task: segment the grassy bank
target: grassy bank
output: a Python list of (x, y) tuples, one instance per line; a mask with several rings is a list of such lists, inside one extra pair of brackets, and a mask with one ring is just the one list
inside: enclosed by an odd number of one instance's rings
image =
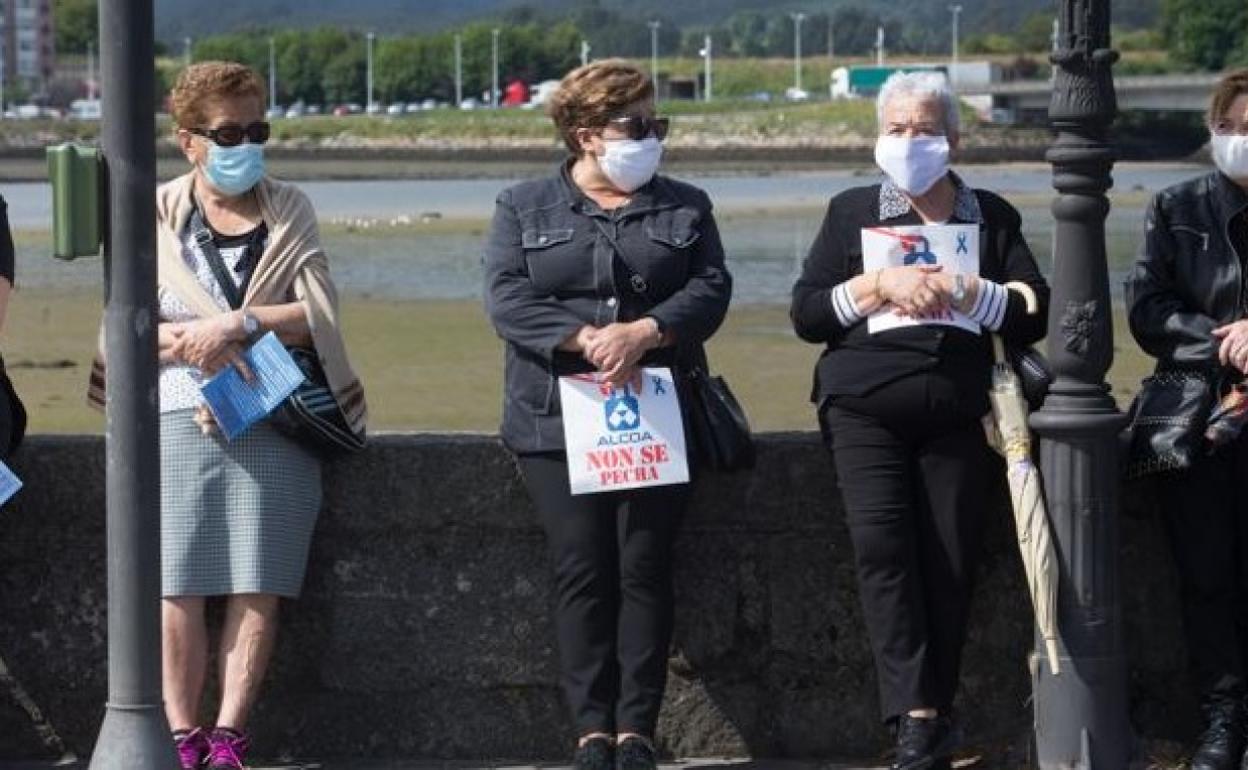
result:
[[(479, 304), (472, 301), (367, 302), (349, 297), (344, 300), (343, 316), (349, 349), (368, 393), (374, 430), (445, 430), (494, 431), (498, 422), (501, 387), (501, 347), (482, 314)], [(84, 405), (84, 391), (100, 316), (101, 299), (97, 291), (67, 292), (28, 289), (14, 295), (1, 346), (12, 377), (30, 412), (30, 431), (39, 433), (100, 432), (103, 419)], [(713, 366), (728, 378), (758, 430), (812, 429), (814, 424), (808, 399), (811, 370), (819, 350), (794, 338), (784, 306), (734, 306), (724, 327), (708, 347)], [(1121, 403), (1126, 403), (1150, 363), (1126, 337), (1125, 325), (1117, 319), (1119, 346), (1110, 380)]]

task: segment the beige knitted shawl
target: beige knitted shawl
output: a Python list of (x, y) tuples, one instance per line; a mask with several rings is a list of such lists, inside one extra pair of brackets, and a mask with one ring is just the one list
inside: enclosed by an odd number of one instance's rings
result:
[[(326, 254), (321, 247), (315, 213), (306, 195), (293, 185), (266, 177), (254, 188), (262, 215), (269, 229), (269, 237), (243, 300), (244, 306), (264, 306), (297, 300), (304, 304), (314, 344), (329, 385), (353, 430), (364, 430), (367, 409), (362, 387), (349, 362), (338, 324), (337, 292), (330, 278)], [(182, 257), (182, 234), (193, 210), (193, 171), (157, 188), (157, 227), (158, 281), (166, 289), (173, 292), (198, 316), (207, 317), (224, 312), (199, 282)], [(88, 400), (97, 407), (104, 406), (104, 352), (102, 343), (92, 369)]]

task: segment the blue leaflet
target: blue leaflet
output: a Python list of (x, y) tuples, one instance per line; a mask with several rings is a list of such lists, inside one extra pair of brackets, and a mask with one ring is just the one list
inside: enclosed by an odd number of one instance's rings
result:
[(232, 440), (274, 410), (304, 381), (304, 375), (273, 332), (268, 332), (243, 354), (255, 377), (251, 383), (247, 383), (235, 367), (229, 366), (201, 386), (201, 392), (225, 437)]
[(0, 462), (0, 505), (2, 505), (21, 489), (23, 485), (21, 481), (5, 463)]

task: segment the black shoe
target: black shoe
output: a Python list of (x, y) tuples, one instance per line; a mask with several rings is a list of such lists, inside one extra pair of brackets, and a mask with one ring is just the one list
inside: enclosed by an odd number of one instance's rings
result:
[(1206, 697), (1200, 707), (1205, 727), (1197, 741), (1190, 764), (1191, 770), (1234, 770), (1242, 761), (1245, 748), (1245, 740), (1243, 718), (1243, 708), (1238, 697), (1221, 694), (1215, 694)]
[(613, 770), (614, 766), (613, 753), (613, 748), (610, 740), (605, 737), (595, 737), (588, 740), (576, 749), (574, 756), (573, 765), (574, 770)]
[(638, 737), (627, 737), (617, 745), (615, 755), (615, 770), (656, 770), (657, 766), (655, 751), (650, 742)]
[(956, 745), (957, 737), (948, 716), (941, 715), (928, 719), (919, 718), (903, 715), (898, 719), (895, 758), (889, 770), (947, 770), (950, 765), (950, 757)]

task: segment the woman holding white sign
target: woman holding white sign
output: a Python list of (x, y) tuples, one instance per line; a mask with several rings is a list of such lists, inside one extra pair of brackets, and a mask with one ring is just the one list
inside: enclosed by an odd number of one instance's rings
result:
[[(816, 367), (813, 396), (826, 440), (833, 451), (856, 560), (860, 595), (876, 662), (883, 718), (897, 728), (895, 769), (947, 767), (958, 738), (951, 719), (980, 536), (1002, 466), (987, 445), (980, 418), (989, 411), (988, 393), (993, 355), (989, 333), (1001, 334), (1008, 343), (1027, 345), (1044, 336), (1049, 291), (1021, 232), (1019, 213), (998, 195), (968, 187), (949, 167), (949, 153), (959, 145), (958, 106), (942, 74), (909, 73), (890, 76), (878, 98), (879, 137), (874, 157), (886, 176), (882, 183), (848, 190), (833, 198), (793, 291), (791, 317), (799, 337), (826, 347)], [(1030, 285), (1040, 301), (1041, 313), (1028, 315), (1024, 298), (1003, 288), (1014, 280)]]
[(717, 330), (730, 303), (731, 281), (708, 197), (699, 189), (656, 174), (669, 121), (655, 115), (651, 76), (622, 60), (603, 60), (569, 72), (550, 101), (549, 112), (571, 155), (552, 175), (501, 192), (485, 254), (485, 307), (505, 346), (505, 389), (502, 439), (514, 453), (545, 530), (555, 570), (558, 599), (556, 622), (563, 685), (579, 737), (574, 764), (583, 770), (647, 770), (656, 766), (653, 738), (665, 684), (672, 619), (672, 545), (688, 499), (687, 474), (677, 472), (686, 461), (673, 377), (685, 362), (704, 361), (701, 344)]
[[(280, 598), (296, 598), (301, 591), (312, 534), (321, 503), (321, 459), (310, 447), (282, 433), (265, 418), (234, 439), (226, 439), (204, 402), (201, 386), (211, 375), (234, 366), (248, 379), (267, 373), (247, 366), (243, 354), (263, 335), (271, 333), (284, 345), (313, 348), (323, 367), (334, 399), (354, 430), (363, 431), (365, 408), (362, 389), (348, 362), (337, 319), (337, 299), (311, 204), (301, 190), (265, 175), (263, 147), (269, 136), (263, 80), (251, 68), (231, 62), (207, 61), (183, 69), (171, 93), (176, 138), (191, 170), (156, 190), (159, 297), (159, 372), (163, 679), (165, 707), (182, 769), (242, 770), (250, 744), (247, 728), (276, 641)], [(200, 724), (210, 645), (204, 610), (208, 597), (226, 597), (219, 656), (220, 703), (212, 723)], [(93, 367), (90, 398), (103, 406), (104, 362), (102, 354)]]

